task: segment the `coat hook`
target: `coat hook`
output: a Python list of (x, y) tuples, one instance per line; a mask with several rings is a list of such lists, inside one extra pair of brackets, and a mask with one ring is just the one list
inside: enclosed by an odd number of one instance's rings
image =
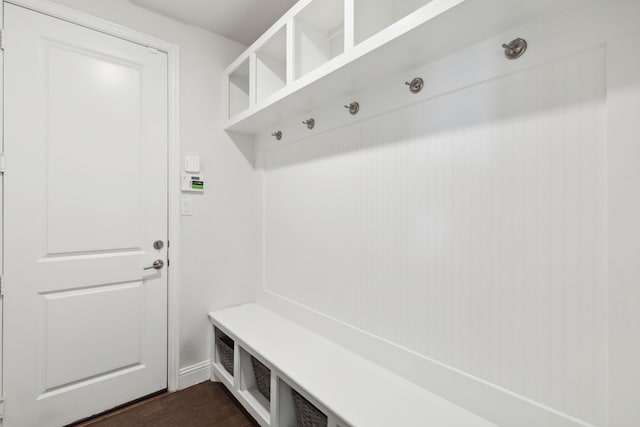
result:
[(315, 120), (312, 118), (307, 120), (302, 122), (302, 123), (306, 125), (309, 130), (311, 130), (314, 128), (315, 124)]
[(355, 102), (352, 102), (348, 105), (343, 106), (348, 109), (351, 115), (354, 115), (358, 114), (360, 106), (359, 107), (359, 103), (354, 101)]
[(416, 77), (418, 78), (414, 78), (411, 82), (405, 82), (405, 84), (409, 86), (411, 92), (415, 94), (419, 93), (423, 88), (424, 86), (424, 81), (422, 78)]
[(521, 38), (517, 38), (512, 41), (508, 44), (503, 44), (502, 46), (505, 50), (505, 57), (510, 60), (514, 60), (520, 58), (526, 51), (528, 46), (527, 41)]
[(277, 131), (277, 132), (270, 134), (275, 137), (277, 141), (281, 141), (283, 136), (282, 131)]

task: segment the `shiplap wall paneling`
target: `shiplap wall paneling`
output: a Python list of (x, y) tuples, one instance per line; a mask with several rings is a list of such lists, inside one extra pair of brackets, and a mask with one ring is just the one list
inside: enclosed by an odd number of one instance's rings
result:
[(264, 223), (265, 291), (269, 292), (475, 377), (585, 423), (603, 426), (606, 420), (606, 241), (605, 50), (600, 48), (474, 85), (366, 121), (270, 148), (264, 154)]
[(608, 45), (608, 91), (607, 98), (608, 112), (607, 116), (608, 134), (608, 191), (609, 203), (608, 216), (609, 350), (609, 381), (610, 427), (635, 427), (640, 421), (640, 406), (637, 401), (640, 394), (640, 309), (640, 192), (638, 188), (640, 176), (640, 54), (636, 48), (640, 40), (640, 33), (616, 41)]

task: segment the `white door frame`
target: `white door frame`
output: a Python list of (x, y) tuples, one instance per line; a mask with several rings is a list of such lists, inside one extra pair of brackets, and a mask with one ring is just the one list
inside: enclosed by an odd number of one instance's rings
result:
[(168, 295), (167, 368), (168, 391), (177, 391), (179, 383), (179, 298), (180, 240), (180, 185), (179, 181), (180, 171), (179, 102), (179, 46), (136, 31), (46, 0), (4, 0), (4, 2), (19, 6), (79, 25), (141, 45), (150, 47), (166, 53), (168, 57), (168, 184), (168, 238), (170, 245), (168, 252), (170, 263), (168, 270)]

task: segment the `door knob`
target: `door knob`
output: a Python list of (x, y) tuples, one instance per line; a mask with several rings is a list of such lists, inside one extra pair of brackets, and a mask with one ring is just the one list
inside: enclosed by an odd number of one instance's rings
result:
[(144, 268), (144, 270), (156, 269), (157, 270), (162, 269), (164, 265), (164, 262), (161, 260), (157, 260), (153, 262), (152, 266)]

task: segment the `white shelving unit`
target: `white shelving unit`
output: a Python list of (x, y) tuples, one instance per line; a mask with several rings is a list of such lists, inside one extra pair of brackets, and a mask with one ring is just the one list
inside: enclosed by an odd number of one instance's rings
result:
[(246, 59), (231, 71), (228, 74), (229, 100), (229, 117), (233, 117), (243, 111), (246, 111), (250, 105), (250, 61)]
[(427, 4), (435, 0), (404, 0), (400, 1), (394, 0), (354, 0), (354, 30), (355, 44), (359, 44), (367, 39), (383, 30), (403, 18), (411, 14)]
[(311, 1), (301, 12), (294, 16), (295, 78), (299, 78), (318, 68), (344, 52), (345, 48), (344, 25), (345, 11), (345, 0)]
[(259, 103), (287, 85), (287, 61), (286, 38), (286, 27), (279, 30), (262, 46), (256, 52), (256, 102)]
[(258, 390), (253, 365), (251, 359), (252, 355), (240, 346), (240, 352), (239, 371), (240, 375), (239, 380), (239, 392), (248, 405), (258, 412), (261, 420), (263, 420), (266, 424), (270, 424), (270, 401), (265, 398)]
[[(325, 406), (319, 402), (311, 395), (282, 372), (277, 370), (276, 365), (271, 361), (258, 356), (259, 352), (252, 349), (233, 333), (233, 325), (229, 328), (216, 321), (218, 313), (224, 314), (226, 310), (209, 314), (213, 327), (213, 335), (214, 339), (212, 372), (214, 377), (232, 392), (232, 393), (261, 426), (266, 427), (276, 426), (285, 427), (298, 427), (292, 391), (293, 388), (308, 401), (327, 416), (327, 427), (350, 427), (347, 423), (341, 421)], [(217, 338), (221, 334), (225, 335), (234, 341), (234, 376), (226, 370), (221, 362)], [(258, 391), (256, 376), (251, 357), (255, 357), (271, 371), (269, 400)]]
[[(277, 402), (278, 420), (278, 427), (298, 427), (295, 408), (292, 391), (295, 387), (292, 387), (284, 380), (277, 378), (277, 386), (278, 398)], [(296, 388), (299, 394), (303, 395), (307, 401), (317, 408), (327, 416), (327, 425), (330, 427), (348, 427), (346, 423), (339, 422), (329, 409), (325, 407), (306, 393), (298, 388)]]
[(518, 25), (565, 7), (575, 0), (408, 0), (300, 0), (226, 70), (230, 88), (229, 119), (224, 127), (226, 131), (250, 134), (275, 130), (286, 118), (302, 114), (366, 88), (384, 78), (410, 70)]
[[(218, 338), (221, 334), (228, 335), (223, 332), (219, 329), (215, 327), (213, 335), (214, 337), (214, 342), (213, 349), (214, 347), (213, 362), (213, 368), (216, 373), (216, 377), (220, 379), (226, 386), (231, 388), (234, 386), (235, 380), (234, 375), (226, 370), (222, 363), (221, 358), (219, 347)], [(234, 340), (234, 358), (237, 353), (237, 346)], [(234, 365), (235, 368), (235, 362)]]
[[(231, 383), (220, 367), (214, 364), (214, 377), (227, 387), (247, 410), (262, 426), (279, 427), (297, 427), (294, 405), (291, 392), (292, 388), (327, 416), (329, 427), (367, 426), (376, 427), (423, 425), (467, 427), (496, 427), (492, 423), (410, 382), (257, 304), (249, 304), (208, 313), (214, 330), (219, 329), (235, 341), (237, 350), (234, 370), (237, 381)], [(252, 354), (271, 370), (271, 400), (268, 405), (256, 389), (251, 364)]]
[(295, 409), (290, 386), (284, 381), (278, 379), (278, 401), (279, 427), (297, 427), (297, 423), (295, 415)]

